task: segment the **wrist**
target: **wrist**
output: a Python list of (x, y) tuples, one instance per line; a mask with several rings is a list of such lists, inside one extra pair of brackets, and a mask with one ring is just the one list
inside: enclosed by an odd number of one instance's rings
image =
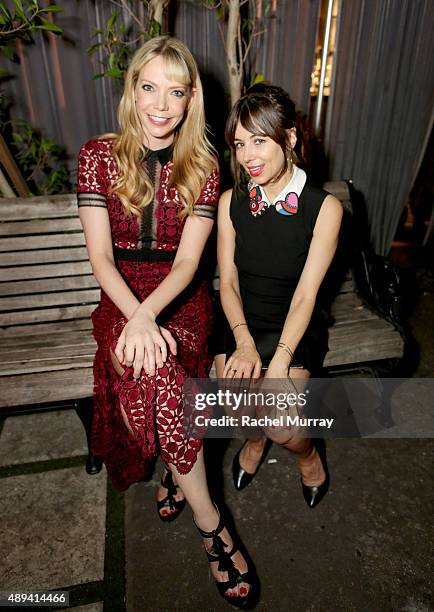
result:
[(151, 310), (145, 303), (142, 303), (137, 309), (134, 314), (134, 316), (136, 315), (141, 317), (144, 318), (150, 319), (155, 322), (157, 314)]
[(248, 339), (243, 339), (237, 342), (236, 343), (236, 347), (237, 349), (246, 348), (251, 348), (255, 350), (256, 350), (256, 346), (252, 338)]
[(291, 363), (291, 359), (281, 351), (277, 351), (274, 355), (270, 363), (271, 366), (271, 363), (277, 367), (286, 370), (290, 369), (289, 368)]

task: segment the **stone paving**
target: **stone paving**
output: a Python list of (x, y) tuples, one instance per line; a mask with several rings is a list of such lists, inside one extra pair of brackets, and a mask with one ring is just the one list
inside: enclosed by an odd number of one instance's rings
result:
[[(298, 472), (292, 456), (274, 445), (253, 483), (239, 494), (232, 487), (230, 473), (231, 461), (240, 441), (209, 440), (207, 447), (209, 477), (217, 499), (224, 499), (241, 537), (257, 567), (262, 589), (257, 611), (382, 611), (425, 612), (434, 609), (431, 563), (432, 545), (432, 440), (329, 440), (328, 457), (332, 478), (330, 493), (314, 511), (307, 508), (301, 494)], [(1, 590), (69, 590), (71, 599), (69, 609), (90, 612), (109, 610), (134, 612), (217, 611), (230, 609), (217, 593), (188, 507), (174, 524), (162, 524), (157, 515), (154, 502), (159, 470), (152, 481), (132, 486), (124, 496), (112, 490), (104, 470), (98, 476), (88, 477), (84, 471), (84, 437), (79, 420), (71, 410), (6, 419), (0, 438), (0, 494), (2, 501), (0, 576)], [(66, 423), (69, 434), (62, 435)], [(40, 416), (44, 427), (37, 427)], [(26, 440), (31, 441), (25, 454)]]
[(89, 477), (84, 470), (86, 443), (83, 427), (73, 410), (58, 411), (10, 417), (3, 421), (0, 436), (0, 496), (1, 500), (0, 563), (0, 590), (36, 591), (69, 590), (72, 601), (85, 602), (90, 598), (92, 603), (74, 608), (88, 612), (103, 611), (101, 596), (105, 591), (106, 545), (108, 485), (105, 470), (95, 477)]

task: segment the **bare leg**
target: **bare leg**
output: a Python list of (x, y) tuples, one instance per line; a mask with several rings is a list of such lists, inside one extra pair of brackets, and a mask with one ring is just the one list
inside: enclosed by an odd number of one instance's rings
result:
[[(206, 479), (206, 475), (203, 457), (203, 450), (201, 449), (197, 456), (197, 460), (188, 474), (180, 474), (174, 465), (169, 464), (168, 468), (172, 473), (174, 481), (178, 483), (193, 512), (195, 523), (204, 531), (212, 531), (217, 528), (219, 521), (219, 515), (210, 497)], [(236, 569), (243, 573), (247, 572), (248, 566), (241, 552), (237, 551), (231, 557)], [(225, 595), (245, 597), (249, 591), (250, 585), (246, 583), (240, 583), (237, 587), (227, 590)], [(224, 582), (228, 580), (228, 574), (218, 570), (218, 561), (210, 563), (212, 573), (217, 582)], [(121, 377), (125, 370), (111, 350), (110, 353), (111, 359), (114, 369)], [(233, 542), (226, 528), (224, 528), (220, 535), (224, 543), (228, 545), (227, 551), (231, 551)], [(121, 406), (122, 413), (127, 427), (131, 432), (131, 427), (125, 413)], [(204, 539), (204, 543), (209, 551), (212, 544), (212, 540)]]
[[(276, 441), (296, 455), (303, 483), (309, 486), (318, 486), (324, 482), (326, 475), (321, 459), (310, 438), (295, 437), (290, 438), (283, 442), (277, 438)], [(297, 380), (297, 391), (299, 392), (303, 389), (300, 385), (304, 379), (306, 382), (310, 376), (310, 372), (302, 368), (290, 368), (289, 375), (291, 379)]]
[[(240, 465), (244, 470), (250, 474), (254, 474), (255, 473), (262, 456), (266, 442), (265, 436), (260, 438), (248, 438), (241, 451), (239, 459)], [(222, 378), (226, 359), (226, 354), (220, 354), (215, 357), (216, 375), (218, 379)]]
[[(217, 528), (219, 520), (219, 515), (210, 497), (206, 480), (205, 467), (203, 457), (203, 449), (198, 454), (197, 459), (191, 471), (187, 474), (180, 474), (173, 465), (169, 466), (174, 476), (177, 480), (193, 512), (194, 520), (198, 527), (205, 531), (211, 531)], [(247, 564), (241, 553), (238, 550), (232, 557), (235, 566), (241, 573), (245, 573), (248, 568)], [(218, 570), (218, 562), (212, 562), (210, 565), (213, 576), (219, 582), (228, 580), (228, 576), (226, 572), (222, 572)], [(249, 585), (246, 583), (241, 583), (237, 588), (227, 590), (226, 594), (245, 596), (249, 590)], [(227, 549), (229, 552), (232, 547), (232, 539), (225, 527), (221, 534), (222, 540), (229, 545)], [(204, 543), (208, 551), (211, 550), (212, 540), (204, 539)]]

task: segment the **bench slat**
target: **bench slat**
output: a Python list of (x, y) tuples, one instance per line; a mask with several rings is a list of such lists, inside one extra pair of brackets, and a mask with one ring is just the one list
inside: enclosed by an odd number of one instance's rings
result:
[(403, 354), (403, 342), (401, 336), (395, 331), (387, 333), (389, 335), (382, 334), (380, 342), (377, 334), (376, 339), (369, 343), (362, 344), (362, 335), (360, 335), (360, 344), (355, 340), (351, 346), (347, 345), (336, 348), (330, 342), (330, 351), (327, 353), (324, 364), (325, 367), (346, 365), (393, 358), (400, 358)]
[(29, 335), (19, 335), (12, 337), (6, 339), (2, 338), (0, 349), (0, 361), (7, 361), (12, 359), (12, 354), (18, 354), (26, 351), (28, 359), (33, 359), (45, 354), (41, 352), (41, 349), (53, 350), (53, 348), (60, 347), (66, 355), (71, 347), (80, 346), (92, 347), (94, 351), (96, 347), (95, 341), (92, 335), (91, 329), (86, 330), (61, 332), (54, 334), (43, 335), (39, 334), (31, 336)]
[(2, 208), (1, 215), (1, 221), (16, 221), (36, 219), (40, 220), (44, 219), (68, 217), (78, 217), (76, 194), (63, 194), (65, 195), (45, 196), (39, 196), (28, 198), (2, 198), (1, 205)]
[[(41, 249), (47, 249), (63, 247), (72, 247), (85, 245), (85, 240), (82, 232), (76, 232), (74, 233), (68, 233), (54, 234), (13, 237), (14, 238), (2, 238), (0, 241), (0, 252), (23, 251)], [(19, 258), (20, 254), (15, 256)]]
[(0, 408), (24, 405), (84, 398), (91, 396), (93, 389), (93, 379), (92, 368), (86, 367), (70, 370), (44, 372), (40, 374), (17, 375), (0, 379)]
[(4, 376), (9, 376), (34, 373), (39, 372), (43, 372), (63, 370), (67, 370), (80, 367), (92, 367), (93, 361), (93, 354), (91, 355), (81, 355), (64, 358), (46, 359), (39, 362), (35, 361), (30, 361), (17, 362), (7, 365), (3, 365), (3, 372)]
[(70, 231), (81, 231), (81, 225), (79, 217), (73, 218), (47, 219), (42, 221), (36, 220), (26, 221), (28, 220), (7, 222), (0, 222), (0, 236), (6, 236), (10, 237), (15, 236), (42, 234), (58, 233)]
[(18, 253), (0, 253), (0, 266), (17, 266), (17, 264), (24, 265), (32, 264), (64, 262), (87, 261), (88, 257), (87, 251), (85, 247), (75, 247), (71, 248), (46, 250), (31, 250)]
[[(89, 261), (73, 261), (73, 262), (38, 265), (21, 266), (4, 268), (0, 271), (2, 280), (7, 281), (32, 279), (33, 278), (50, 278), (89, 274), (93, 272)], [(1, 284), (0, 291), (1, 293)]]
[[(4, 312), (13, 310), (39, 308), (62, 305), (85, 304), (98, 302), (100, 295), (100, 290), (84, 290), (82, 291), (68, 291), (56, 293), (44, 294), (32, 294), (24, 296), (7, 297), (0, 299), (0, 311)], [(35, 318), (38, 318), (38, 313), (35, 311)]]
[(20, 295), (23, 296), (27, 294), (52, 292), (56, 292), (60, 289), (65, 290), (92, 288), (99, 288), (97, 281), (93, 275), (88, 275), (84, 276), (73, 276), (32, 280), (0, 283), (0, 304), (2, 296)]
[(21, 325), (18, 327), (9, 327), (0, 329), (0, 339), (1, 343), (21, 342), (27, 338), (36, 338), (42, 336), (47, 336), (47, 339), (58, 334), (66, 333), (77, 334), (83, 330), (88, 330), (92, 329), (92, 323), (90, 317), (82, 319), (69, 320), (52, 323), (36, 323), (28, 325)]
[(353, 321), (349, 323), (343, 322), (339, 325), (334, 325), (329, 328), (329, 337), (337, 340), (339, 339), (346, 338), (351, 334), (362, 334), (366, 332), (373, 332), (380, 333), (385, 330), (395, 330), (394, 326), (390, 323), (378, 317), (373, 319), (356, 322)]
[(347, 325), (363, 321), (367, 321), (374, 320), (378, 319), (378, 315), (367, 309), (363, 309), (361, 310), (357, 310), (353, 312), (343, 313), (339, 316), (333, 318), (333, 326)]
[(21, 311), (4, 313), (0, 313), (0, 327), (12, 326), (36, 322), (41, 323), (45, 321), (50, 322), (57, 322), (57, 321), (89, 317), (96, 306), (96, 304), (91, 304), (76, 306), (61, 307), (35, 311)]
[(9, 352), (0, 351), (0, 361), (2, 364), (2, 370), (1, 375), (7, 375), (9, 369), (19, 367), (21, 373), (25, 373), (29, 367), (38, 366), (36, 367), (44, 366), (45, 363), (52, 363), (56, 361), (67, 364), (71, 360), (80, 357), (88, 357), (93, 358), (96, 348), (95, 342), (86, 342), (85, 339), (82, 343), (68, 346), (48, 346), (44, 345), (39, 347), (32, 346), (29, 351), (25, 346), (17, 350), (10, 349)]

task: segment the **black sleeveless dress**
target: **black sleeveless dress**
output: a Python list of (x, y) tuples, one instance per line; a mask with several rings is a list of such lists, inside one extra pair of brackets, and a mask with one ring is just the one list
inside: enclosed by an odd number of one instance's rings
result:
[[(328, 193), (306, 183), (298, 195), (298, 202), (290, 213), (279, 214), (277, 205), (270, 205), (258, 214), (253, 207), (251, 186), (245, 185), (233, 191), (230, 206), (230, 215), (236, 234), (235, 254), (234, 259), (238, 272), (241, 297), (245, 316), (265, 368), (273, 355), (281, 334), (290, 305), (307, 257), (314, 228), (321, 206)], [(293, 367), (304, 367), (313, 374), (320, 370), (328, 349), (327, 316), (322, 310), (319, 295), (310, 323), (294, 354)], [(235, 349), (235, 341), (232, 333), (227, 326), (225, 335), (226, 341), (226, 354), (230, 355)]]

